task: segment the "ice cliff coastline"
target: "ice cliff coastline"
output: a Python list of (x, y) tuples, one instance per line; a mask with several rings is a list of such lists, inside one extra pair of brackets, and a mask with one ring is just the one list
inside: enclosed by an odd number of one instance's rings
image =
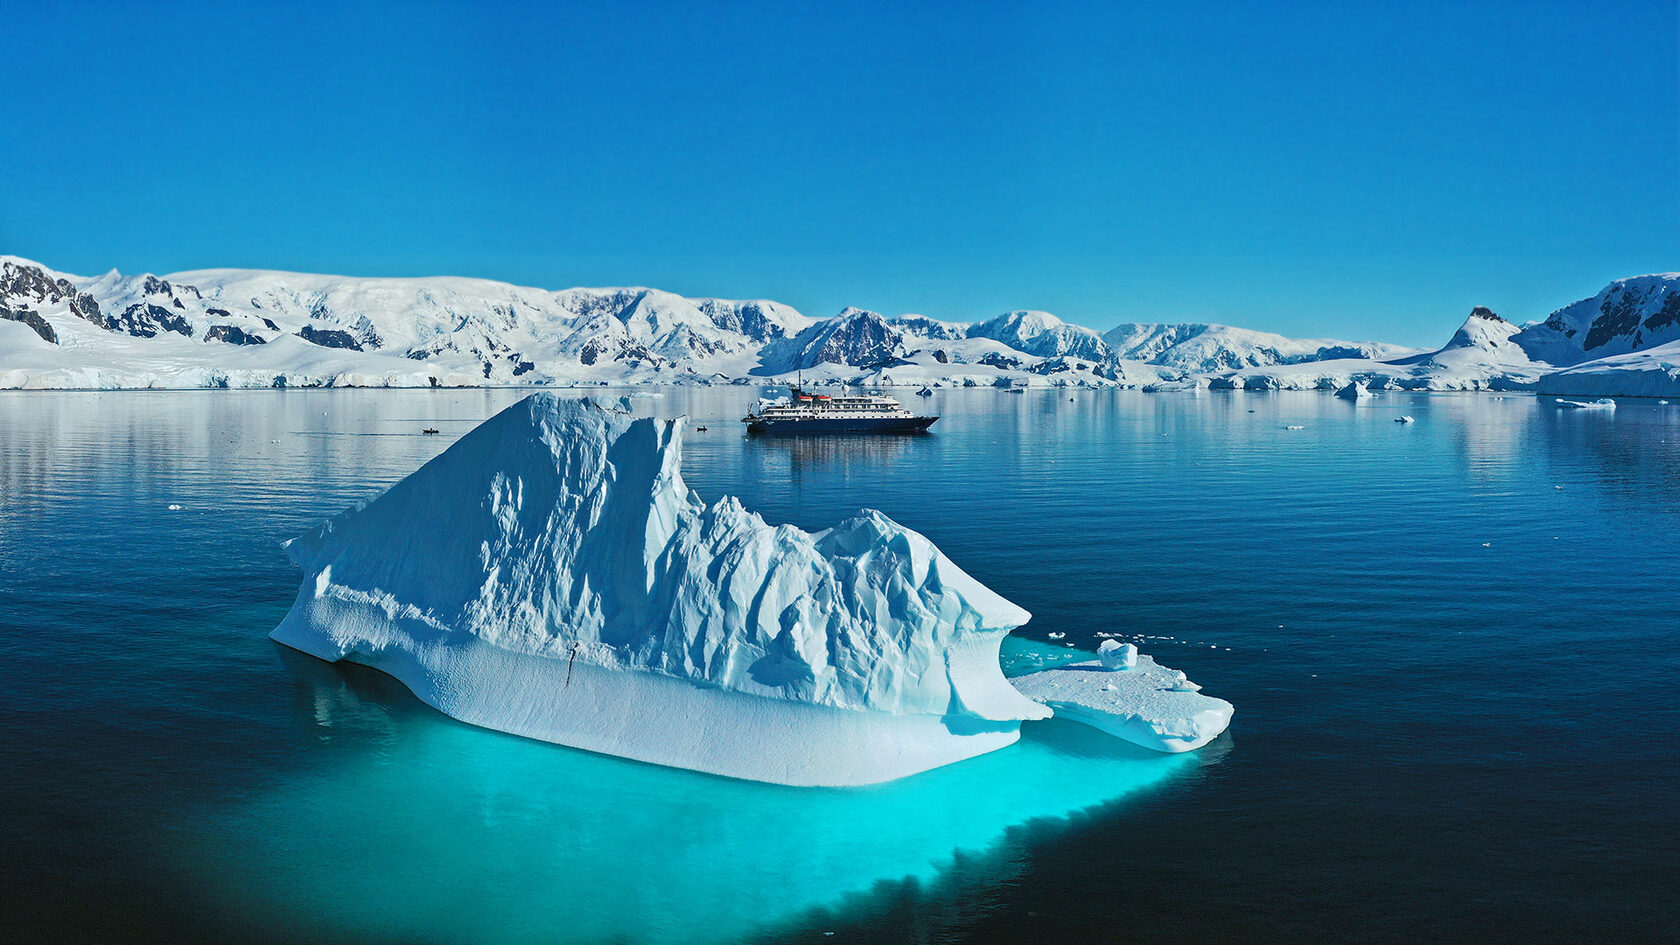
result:
[[(1020, 721), (1048, 717), (1052, 710), (1015, 689), (999, 670), (999, 644), (1030, 616), (962, 571), (924, 537), (870, 510), (817, 533), (767, 523), (729, 496), (706, 505), (684, 485), (679, 469), (683, 420), (634, 419), (612, 406), (537, 393), (494, 416), (388, 492), (286, 543), (288, 554), (306, 572), (299, 595), (272, 638), (323, 659), (365, 663), (399, 678), (424, 701), (457, 718), (490, 728), (643, 761), (789, 785), (855, 785), (890, 780), (1009, 745), (1018, 738)], [(1194, 747), (1162, 741), (1159, 751)]]
[(1136, 387), (1148, 390), (1337, 390), (1357, 381), (1372, 390), (1525, 390), (1586, 396), (1623, 395), (1680, 396), (1680, 272), (1623, 279), (1526, 327), (1477, 307), (1445, 345), (1434, 351), (1373, 342), (1303, 339), (1212, 324), (1122, 324), (1104, 334), (1064, 322), (1047, 312), (1015, 311), (977, 322), (944, 321), (917, 314), (890, 316), (854, 308), (817, 320), (774, 301), (688, 298), (648, 288), (542, 290), (468, 278), (361, 278), (250, 270), (205, 270), (168, 275), (72, 276), (19, 257), (0, 256), (0, 388), (419, 387), (772, 383), (800, 373), (814, 383)]

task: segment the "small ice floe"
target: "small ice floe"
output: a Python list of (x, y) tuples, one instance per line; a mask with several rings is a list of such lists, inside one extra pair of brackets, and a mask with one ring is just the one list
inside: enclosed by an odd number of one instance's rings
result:
[(1304, 425), (1287, 425), (1283, 428), (1286, 430), (1293, 431), (1303, 430), (1305, 429)]
[(1589, 402), (1556, 398), (1556, 403), (1561, 407), (1569, 409), (1615, 409), (1617, 403), (1611, 398), (1602, 398)]
[(1063, 665), (1012, 678), (1009, 682), (1024, 695), (1051, 708), (1056, 716), (1083, 723), (1137, 745), (1163, 752), (1182, 752), (1201, 747), (1227, 729), (1234, 710), (1229, 702), (1200, 694), (1198, 686), (1179, 671), (1160, 667), (1150, 656), (1137, 654), (1135, 646), (1110, 640), (1105, 642), (1097, 660)]
[(1394, 418), (1394, 422), (1404, 424), (1409, 424), (1415, 422), (1413, 417), (1408, 415), (1404, 415)]
[(169, 504), (167, 507), (168, 510), (175, 511), (183, 510), (183, 506), (176, 504)]
[(1065, 632), (1051, 632), (1047, 634), (1049, 639), (1058, 640), (1065, 638)]
[(1491, 542), (1484, 542), (1481, 547), (1487, 548), (1491, 548)]
[(1660, 405), (1668, 405), (1670, 401), (1666, 400), (1659, 400), (1658, 403)]

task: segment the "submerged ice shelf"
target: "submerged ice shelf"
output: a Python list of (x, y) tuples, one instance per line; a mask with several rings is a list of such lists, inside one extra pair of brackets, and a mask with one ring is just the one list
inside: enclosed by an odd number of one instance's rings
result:
[(1052, 708), (1058, 718), (1080, 722), (1137, 745), (1161, 752), (1185, 752), (1204, 746), (1228, 727), (1234, 709), (1229, 702), (1200, 694), (1199, 688), (1181, 672), (1158, 665), (1151, 657), (1111, 641), (1105, 642), (1099, 660), (1066, 664), (1011, 678), (1011, 683), (1025, 695)]

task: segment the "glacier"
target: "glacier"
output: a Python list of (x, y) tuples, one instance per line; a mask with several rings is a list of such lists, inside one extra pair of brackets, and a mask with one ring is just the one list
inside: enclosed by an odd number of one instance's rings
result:
[(857, 785), (891, 780), (1004, 747), (1018, 739), (1020, 722), (1052, 714), (1011, 687), (999, 668), (998, 649), (1006, 634), (1031, 616), (963, 572), (923, 536), (869, 510), (818, 533), (769, 524), (729, 496), (708, 505), (686, 487), (680, 473), (683, 420), (633, 419), (619, 406), (540, 392), (498, 413), (390, 490), (285, 543), (288, 555), (306, 572), (296, 602), (271, 637), (324, 660), (368, 664), (397, 678), (433, 707), (469, 723), (588, 750), (724, 776), (793, 785)]

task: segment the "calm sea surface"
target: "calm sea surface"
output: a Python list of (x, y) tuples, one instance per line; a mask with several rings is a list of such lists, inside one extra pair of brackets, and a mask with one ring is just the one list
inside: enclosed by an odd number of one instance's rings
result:
[(1229, 734), (1193, 756), (1156, 756), (1062, 721), (1036, 724), (1015, 747), (887, 786), (847, 791), (783, 789), (661, 769), (474, 729), (429, 710), (380, 673), (316, 662), (268, 641), (300, 581), (277, 543), (403, 477), (521, 391), (0, 393), (0, 938), (21, 942), (823, 942), (1672, 941), (1680, 939), (1680, 655), (1680, 407), (1630, 400), (1613, 412), (1558, 410), (1549, 398), (1390, 394), (1356, 405), (1319, 394), (1174, 394), (954, 391), (912, 400), (944, 415), (926, 438), (745, 439), (737, 421), (756, 389), (726, 388), (637, 396), (638, 413), (693, 417), (683, 475), (707, 500), (732, 492), (769, 519), (815, 529), (868, 505), (929, 536), (965, 570), (1035, 614), (1005, 652), (1014, 669), (1117, 633), (1237, 706)]

